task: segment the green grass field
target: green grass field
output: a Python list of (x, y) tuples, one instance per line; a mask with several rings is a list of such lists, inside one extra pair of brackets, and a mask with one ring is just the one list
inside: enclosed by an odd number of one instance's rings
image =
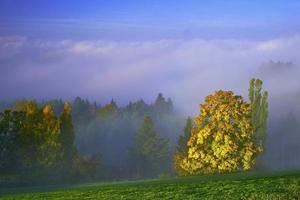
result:
[(128, 181), (105, 183), (88, 183), (75, 185), (31, 187), (19, 188), (0, 189), (0, 199), (89, 199), (113, 199), (117, 200), (124, 199), (143, 199), (141, 200), (156, 199), (163, 200), (167, 199), (171, 200), (200, 199), (300, 199), (300, 171), (292, 172), (277, 172), (257, 173), (253, 172), (243, 173), (237, 173), (221, 175), (207, 175), (190, 177), (146, 180), (138, 181)]

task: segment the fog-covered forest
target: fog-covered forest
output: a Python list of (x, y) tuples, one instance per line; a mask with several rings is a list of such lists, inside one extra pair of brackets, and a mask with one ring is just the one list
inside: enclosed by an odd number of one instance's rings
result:
[[(180, 174), (176, 166), (176, 153), (181, 152), (187, 152), (186, 146), (191, 136), (193, 126), (196, 115), (188, 115), (173, 104), (173, 100), (160, 93), (150, 102), (146, 102), (142, 99), (120, 106), (114, 99), (102, 105), (95, 101), (91, 101), (83, 97), (77, 97), (69, 101), (60, 99), (44, 100), (29, 100), (1, 101), (0, 106), (1, 116), (0, 120), (1, 136), (1, 184), (8, 185), (76, 182), (101, 180), (103, 181), (172, 176)], [(299, 92), (289, 91), (284, 96), (282, 92), (268, 94), (268, 114), (264, 149), (259, 158), (259, 163), (254, 166), (253, 170), (276, 170), (299, 169), (300, 163), (298, 156), (300, 152), (299, 139), (300, 109), (299, 105), (300, 97)], [(266, 74), (274, 71), (273, 78), (279, 74), (285, 74), (290, 70), (298, 70), (294, 64), (270, 61), (262, 65), (258, 74), (270, 82)], [(266, 88), (263, 83), (263, 88), (259, 89), (259, 93)], [(250, 97), (246, 96), (244, 100), (251, 101)], [(246, 94), (249, 88), (244, 88)], [(263, 98), (261, 93), (259, 98)]]
[(273, 61), (272, 60), (263, 63), (257, 71), (257, 75), (263, 79), (264, 83), (268, 82), (269, 102), (268, 136), (266, 142), (266, 151), (264, 157), (265, 167), (268, 169), (275, 169), (279, 170), (290, 169), (298, 169), (300, 162), (297, 155), (300, 150), (300, 148), (298, 144), (300, 131), (299, 132), (300, 112), (299, 102), (300, 96), (300, 92), (298, 88), (299, 81), (297, 78), (299, 71), (299, 65), (291, 62)]
[(0, 199), (83, 199), (128, 200), (141, 199), (146, 200), (251, 199), (300, 199), (300, 1), (292, 0), (253, 1), (249, 0), (174, 1), (134, 0), (98, 0), (94, 1), (78, 0), (0, 0)]
[[(42, 102), (23, 100), (1, 104), (1, 173), (21, 176), (25, 182), (43, 182), (42, 176), (46, 182), (53, 181), (63, 181), (58, 176), (65, 178), (62, 174), (72, 173), (71, 177), (72, 181), (85, 180), (108, 180), (149, 177), (154, 177), (164, 173), (169, 174), (172, 167), (172, 157), (178, 136), (183, 128), (184, 120), (174, 107), (171, 99), (167, 99), (160, 93), (153, 103), (146, 104), (142, 99), (136, 102), (132, 102), (120, 108), (114, 100), (104, 105), (99, 105), (95, 102), (90, 102), (77, 96), (70, 104), (58, 99)], [(154, 133), (153, 138), (143, 138), (144, 142), (153, 140), (151, 146), (162, 142), (163, 146), (151, 147), (151, 161), (142, 161), (135, 155), (136, 146), (145, 144), (136, 144), (137, 136), (145, 117), (149, 117)], [(56, 145), (47, 144), (47, 138), (39, 138), (43, 136), (55, 141), (53, 135), (57, 134), (57, 142), (62, 143), (65, 139), (70, 156), (76, 158), (74, 172), (68, 165), (68, 173), (62, 169), (64, 164), (60, 164), (64, 158), (57, 158), (61, 155), (56, 155), (55, 151), (63, 151), (63, 147)], [(31, 126), (27, 134), (17, 128), (20, 122)], [(139, 170), (141, 161), (145, 166), (148, 170), (143, 171)], [(60, 126), (60, 130), (51, 129), (51, 124)], [(72, 120), (65, 123), (64, 119), (65, 114)], [(40, 112), (50, 116), (45, 116), (41, 118)], [(5, 126), (6, 120), (13, 124)], [(28, 113), (37, 113), (29, 118)], [(62, 136), (65, 130), (67, 136)], [(19, 138), (18, 134), (25, 134)], [(72, 144), (72, 137), (74, 137), (74, 144)], [(42, 120), (36, 122), (31, 120)], [(45, 152), (40, 151), (46, 148)]]

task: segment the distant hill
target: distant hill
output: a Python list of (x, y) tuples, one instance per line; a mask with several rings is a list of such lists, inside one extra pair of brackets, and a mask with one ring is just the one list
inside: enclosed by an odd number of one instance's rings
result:
[(264, 76), (268, 76), (276, 74), (279, 74), (295, 70), (297, 69), (297, 67), (294, 63), (290, 62), (286, 62), (278, 61), (276, 62), (272, 60), (270, 60), (270, 61), (262, 63), (262, 64), (259, 69), (259, 73)]

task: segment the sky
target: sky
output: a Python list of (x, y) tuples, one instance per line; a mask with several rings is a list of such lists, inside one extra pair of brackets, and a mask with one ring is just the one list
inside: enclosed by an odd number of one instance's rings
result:
[[(185, 1), (127, 0), (96, 0), (92, 1), (76, 0), (0, 0), (0, 99), (9, 100), (24, 98), (30, 99), (35, 98), (41, 100), (56, 98), (70, 99), (80, 96), (103, 104), (113, 98), (121, 105), (142, 98), (149, 102), (153, 102), (156, 96), (160, 92), (173, 99), (178, 108), (189, 113), (194, 112), (205, 96), (219, 89), (231, 90), (246, 97), (249, 79), (255, 76), (263, 79), (265, 89), (269, 90), (273, 97), (300, 92), (299, 71), (300, 33), (300, 1), (294, 0), (278, 1), (238, 0), (201, 1), (191, 0)], [(271, 61), (292, 62), (294, 67), (279, 71), (267, 65)]]

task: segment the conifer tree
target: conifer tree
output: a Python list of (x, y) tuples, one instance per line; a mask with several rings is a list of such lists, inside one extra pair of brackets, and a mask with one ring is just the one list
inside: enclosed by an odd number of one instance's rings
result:
[(159, 93), (155, 101), (154, 106), (155, 109), (159, 116), (161, 116), (165, 114), (170, 113), (173, 109), (173, 103), (171, 99), (169, 98), (167, 101), (164, 97), (162, 93)]
[(63, 111), (60, 117), (60, 130), (59, 140), (62, 146), (63, 158), (63, 166), (65, 173), (68, 171), (70, 172), (70, 170), (73, 164), (74, 156), (75, 158), (76, 149), (74, 144), (75, 136), (74, 130), (72, 122), (71, 109), (71, 105), (69, 102), (65, 102)]
[(186, 121), (186, 124), (184, 128), (184, 134), (179, 136), (178, 142), (175, 154), (174, 162), (174, 166), (175, 170), (178, 175), (184, 175), (188, 173), (180, 166), (180, 164), (184, 158), (188, 156), (188, 148), (187, 143), (191, 136), (192, 126), (193, 128), (193, 122), (191, 118), (189, 116)]
[(0, 112), (0, 176), (4, 174), (15, 173), (19, 173), (20, 166), (19, 165), (19, 156), (20, 140), (19, 140), (23, 123), (25, 117), (24, 112), (8, 110), (4, 110), (6, 111)]
[(134, 145), (132, 149), (132, 153), (136, 161), (136, 168), (138, 176), (146, 177), (153, 176), (157, 175), (161, 169), (159, 168), (166, 160), (168, 153), (168, 140), (164, 138), (159, 137), (154, 128), (154, 124), (150, 116), (145, 117), (137, 134), (135, 138)]

